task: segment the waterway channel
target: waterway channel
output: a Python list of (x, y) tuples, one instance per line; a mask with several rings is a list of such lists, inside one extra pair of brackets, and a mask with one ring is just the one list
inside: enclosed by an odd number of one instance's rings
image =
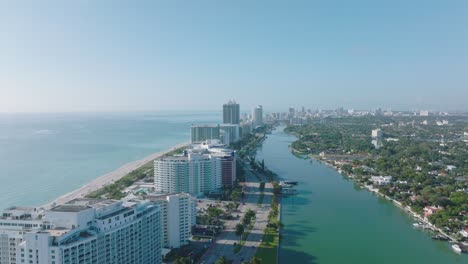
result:
[(264, 160), (267, 167), (282, 177), (299, 182), (297, 186), (298, 194), (282, 200), (282, 210), (281, 214), (284, 227), (281, 232), (281, 241), (279, 255), (279, 263), (323, 264), (358, 263), (362, 264), (389, 263), (413, 263), (436, 264), (468, 263), (468, 256), (455, 253), (448, 242), (435, 241), (431, 239), (431, 235), (421, 230), (416, 229), (411, 225), (414, 221), (410, 216), (390, 202), (358, 187), (353, 181), (344, 177), (335, 170), (317, 161), (297, 157), (291, 153), (290, 145), (295, 140), (295, 136), (283, 132), (284, 127), (278, 127), (264, 142), (257, 154), (257, 160)]

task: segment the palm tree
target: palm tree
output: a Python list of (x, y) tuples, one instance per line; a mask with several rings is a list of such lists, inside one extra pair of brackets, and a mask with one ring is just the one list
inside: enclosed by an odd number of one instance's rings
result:
[(225, 256), (221, 256), (215, 263), (216, 264), (229, 264), (229, 262)]
[(262, 262), (262, 260), (256, 257), (252, 257), (254, 258), (250, 259), (250, 264), (261, 264)]
[(242, 235), (244, 231), (244, 227), (243, 225), (239, 223), (239, 224), (236, 225), (236, 227), (235, 234), (240, 237), (240, 242), (241, 240), (241, 235)]
[(250, 264), (261, 264), (261, 259), (256, 257), (254, 257), (250, 260)]

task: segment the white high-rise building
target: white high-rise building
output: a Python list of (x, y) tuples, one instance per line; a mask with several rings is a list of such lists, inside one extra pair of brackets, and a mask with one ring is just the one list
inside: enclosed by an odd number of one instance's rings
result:
[(221, 124), (220, 127), (221, 131), (229, 138), (228, 143), (226, 140), (222, 140), (223, 142), (224, 143), (228, 145), (232, 143), (234, 143), (240, 140), (240, 126), (236, 124)]
[(236, 179), (236, 156), (235, 151), (229, 149), (218, 141), (212, 140), (213, 141), (208, 141), (197, 144), (192, 144), (190, 149), (187, 150), (194, 153), (199, 153), (209, 155), (213, 158), (219, 159), (221, 161), (222, 181), (221, 180), (222, 186), (232, 187)]
[[(34, 264), (47, 263), (51, 264), (106, 263), (162, 263), (161, 248), (162, 237), (161, 236), (160, 209), (157, 205), (141, 201), (123, 203), (119, 201), (100, 199), (76, 199), (40, 213), (29, 208), (13, 208), (5, 210), (1, 218), (0, 234), (2, 241), (9, 241), (8, 246), (1, 242), (0, 247), (2, 254), (1, 263), (27, 263)], [(3, 255), (4, 251), (10, 251), (9, 257)], [(15, 253), (11, 252), (14, 247)]]
[(254, 127), (262, 126), (263, 124), (263, 107), (260, 105), (256, 107), (253, 110), (252, 117), (253, 115), (253, 123)]
[(381, 129), (379, 128), (377, 129), (373, 129), (371, 135), (372, 139), (371, 143), (373, 144), (376, 149), (378, 149), (382, 147), (382, 141), (383, 133)]
[(184, 193), (177, 194), (151, 194), (146, 196), (145, 198), (158, 205), (161, 210), (161, 224), (163, 247), (168, 248), (178, 248), (189, 243), (189, 240), (191, 236), (192, 227), (196, 224), (196, 201), (194, 197)]
[(12, 264), (21, 263), (22, 258), (20, 249), (19, 244), (23, 242), (25, 233), (34, 232), (38, 230), (49, 229), (51, 226), (42, 220), (38, 211), (36, 208), (18, 207), (11, 207), (4, 210), (2, 215), (0, 215), (0, 264)]
[(379, 128), (377, 129), (373, 129), (371, 135), (373, 139), (381, 139), (383, 135), (383, 133), (381, 129)]
[(197, 196), (203, 193), (208, 193), (220, 191), (222, 177), (221, 164), (221, 160), (210, 155), (185, 151), (183, 156), (175, 156), (159, 159), (154, 161), (154, 173), (155, 191), (157, 192), (170, 194), (171, 193), (178, 193), (182, 192)]
[(192, 125), (191, 130), (191, 142), (194, 143), (202, 142), (208, 140), (216, 139), (220, 139), (220, 125), (218, 124), (199, 124), (197, 125)]
[(248, 121), (241, 123), (240, 126), (241, 137), (243, 138), (247, 136), (252, 132), (253, 128), (253, 123), (249, 121)]

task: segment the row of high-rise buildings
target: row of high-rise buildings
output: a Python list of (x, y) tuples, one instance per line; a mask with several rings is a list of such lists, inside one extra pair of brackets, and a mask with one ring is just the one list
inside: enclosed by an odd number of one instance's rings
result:
[(227, 148), (218, 141), (213, 140), (198, 144), (194, 144), (189, 148), (185, 150), (182, 154), (155, 160), (154, 165), (154, 175), (155, 191), (163, 193), (174, 193), (181, 192), (188, 193), (195, 196), (219, 192), (222, 187), (232, 187), (236, 178), (236, 159), (235, 152)]
[(242, 138), (249, 134), (256, 128), (263, 125), (263, 107), (260, 105), (253, 109), (251, 117), (244, 118), (243, 121), (240, 117), (240, 105), (233, 100), (231, 100), (223, 105), (223, 124), (193, 124), (191, 128), (191, 143), (200, 143), (209, 140), (218, 140), (224, 144), (229, 145), (238, 141)]
[(236, 153), (228, 148), (229, 145), (238, 141), (244, 136), (252, 132), (254, 127), (263, 126), (263, 106), (254, 107), (252, 120), (241, 120), (240, 115), (240, 106), (234, 100), (230, 100), (229, 102), (223, 105), (223, 124), (204, 124), (192, 125), (191, 130), (191, 146), (185, 150), (183, 154), (176, 155), (155, 160), (154, 165), (154, 177), (155, 191), (163, 193), (174, 193), (183, 192), (195, 196), (218, 193), (222, 187), (232, 187), (236, 179)]
[(254, 108), (252, 120), (240, 120), (239, 104), (231, 101), (223, 106), (223, 124), (192, 126), (192, 145), (185, 150), (183, 154), (162, 158), (154, 161), (154, 193), (145, 194), (137, 199), (130, 195), (120, 201), (105, 199), (90, 199), (84, 198), (76, 199), (50, 209), (22, 207), (12, 207), (4, 210), (0, 217), (0, 264), (16, 264), (27, 263), (32, 264), (47, 263), (51, 264), (122, 263), (161, 263), (163, 248), (172, 249), (188, 244), (192, 228), (196, 223), (196, 201), (194, 196), (219, 192), (223, 186), (231, 187), (236, 179), (236, 154), (226, 146), (237, 141), (244, 135), (251, 133), (254, 127), (263, 124), (263, 107)]
[(42, 208), (12, 207), (4, 210), (0, 217), (0, 264), (16, 264), (27, 263), (34, 264), (47, 263), (51, 264), (120, 263), (146, 263), (150, 264), (162, 262), (162, 247), (173, 248), (187, 244), (191, 235), (191, 229), (195, 222), (195, 214), (196, 202), (193, 197), (186, 194), (173, 194), (169, 195), (150, 195), (143, 200), (126, 200), (120, 201), (104, 199), (90, 199), (82, 198), (73, 200), (46, 210)]

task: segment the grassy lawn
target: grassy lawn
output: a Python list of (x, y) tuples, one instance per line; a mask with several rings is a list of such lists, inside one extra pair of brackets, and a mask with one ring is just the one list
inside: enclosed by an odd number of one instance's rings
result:
[(279, 242), (278, 232), (275, 229), (271, 228), (266, 228), (264, 236), (262, 242), (259, 247), (256, 253), (255, 257), (262, 259), (262, 263), (275, 264), (277, 263), (277, 254)]

